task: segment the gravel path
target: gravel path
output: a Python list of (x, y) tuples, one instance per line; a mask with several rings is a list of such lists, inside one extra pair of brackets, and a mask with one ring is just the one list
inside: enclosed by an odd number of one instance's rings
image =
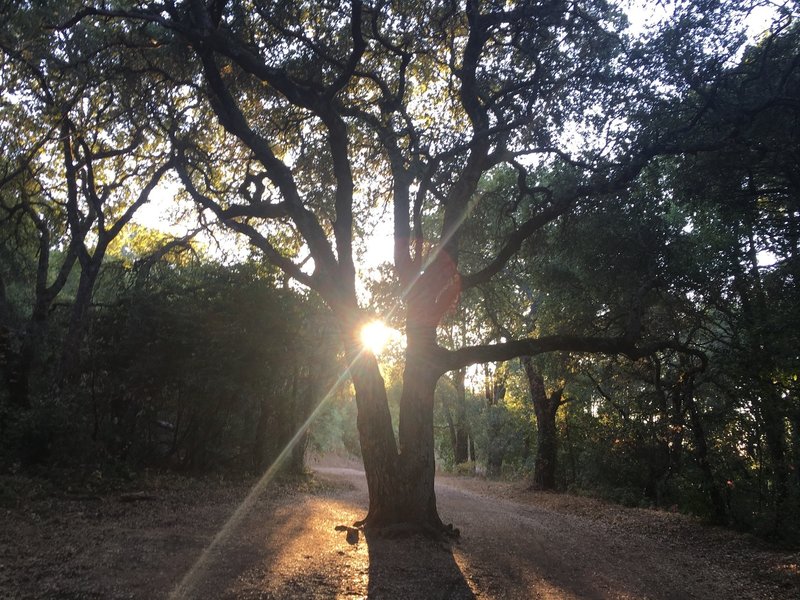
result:
[(350, 468), (317, 466), (316, 484), (307, 488), (270, 485), (234, 527), (222, 527), (248, 493), (245, 482), (168, 480), (149, 485), (140, 497), (44, 498), (0, 513), (0, 598), (278, 598), (463, 599), (550, 598), (756, 599), (800, 597), (799, 554), (770, 550), (751, 538), (720, 529), (703, 527), (683, 515), (618, 507), (592, 500), (556, 494), (532, 494), (515, 485), (465, 478), (439, 477), (436, 492), (442, 518), (461, 528), (461, 540), (447, 548), (423, 538), (367, 539), (355, 529), (336, 531), (336, 525), (349, 525), (366, 512), (366, 487), (363, 472)]

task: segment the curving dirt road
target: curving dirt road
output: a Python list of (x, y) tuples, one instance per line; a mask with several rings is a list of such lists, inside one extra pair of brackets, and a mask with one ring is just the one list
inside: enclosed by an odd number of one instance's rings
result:
[(317, 466), (316, 484), (307, 489), (270, 485), (232, 527), (222, 527), (247, 494), (247, 483), (222, 481), (153, 482), (139, 497), (67, 498), (39, 500), (0, 512), (0, 598), (226, 598), (235, 599), (350, 598), (388, 599), (625, 598), (724, 599), (800, 598), (799, 554), (770, 550), (751, 538), (723, 530), (703, 527), (683, 515), (618, 507), (587, 499), (555, 494), (532, 494), (515, 485), (465, 478), (439, 477), (436, 493), (442, 517), (461, 528), (462, 539), (448, 548), (422, 538), (366, 539), (355, 529), (336, 531), (336, 525), (349, 525), (366, 512), (366, 486), (363, 473), (353, 468)]

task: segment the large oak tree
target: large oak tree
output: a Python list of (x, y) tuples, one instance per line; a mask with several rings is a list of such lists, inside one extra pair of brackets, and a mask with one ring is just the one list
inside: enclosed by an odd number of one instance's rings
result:
[[(703, 129), (703, 117), (713, 102), (713, 91), (740, 42), (732, 37), (735, 2), (679, 2), (669, 23), (638, 39), (626, 34), (623, 11), (607, 0), (456, 1), (348, 2), (209, 0), (102, 3), (87, 7), (62, 24), (62, 28), (117, 26), (126, 46), (149, 60), (149, 77), (175, 82), (171, 105), (158, 110), (167, 123), (183, 187), (198, 204), (244, 236), (271, 262), (322, 297), (336, 317), (356, 394), (359, 432), (370, 497), (367, 526), (400, 524), (442, 532), (434, 494), (433, 402), (436, 383), (443, 374), (476, 363), (555, 351), (619, 353), (635, 358), (675, 343), (643, 337), (635, 313), (622, 328), (603, 337), (558, 334), (446, 349), (437, 338), (438, 327), (464, 291), (503, 276), (517, 267), (519, 250), (539, 229), (599, 197), (625, 188), (654, 156), (714, 146), (729, 135), (730, 128)], [(398, 437), (394, 435), (385, 389), (375, 357), (362, 349), (358, 333), (367, 315), (356, 288), (360, 239), (383, 215), (386, 206), (394, 227), (393, 269), (400, 286), (395, 312), (402, 315), (407, 341)], [(486, 236), (465, 262), (461, 228), (487, 203), (502, 203), (501, 220), (485, 226)], [(515, 170), (517, 185), (504, 197), (482, 192), (481, 181), (500, 168)]]

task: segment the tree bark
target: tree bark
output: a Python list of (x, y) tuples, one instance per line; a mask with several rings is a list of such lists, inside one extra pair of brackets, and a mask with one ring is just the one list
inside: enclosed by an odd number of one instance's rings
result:
[(454, 427), (455, 433), (454, 440), (454, 460), (455, 464), (461, 464), (469, 461), (469, 443), (470, 433), (466, 415), (466, 390), (465, 385), (466, 369), (460, 369), (454, 373), (454, 380), (456, 392), (455, 419)]
[[(31, 314), (20, 341), (20, 347), (16, 352), (12, 351), (9, 337), (4, 340), (9, 343), (5, 350), (6, 358), (6, 384), (11, 404), (23, 410), (31, 408), (30, 391), (31, 372), (34, 368), (39, 352), (40, 345), (47, 332), (49, 311), (53, 300), (64, 285), (75, 260), (75, 255), (71, 246), (67, 250), (66, 255), (54, 282), (48, 288), (47, 281), (50, 264), (49, 232), (37, 217), (33, 220), (40, 232), (34, 299), (31, 309)], [(5, 323), (10, 323), (9, 308), (4, 300)]]
[(499, 406), (489, 405), (488, 411), (487, 435), (488, 439), (486, 473), (489, 478), (497, 478), (501, 476), (502, 472), (502, 464), (504, 459), (506, 448), (505, 442), (502, 438), (502, 431), (505, 419), (504, 408)]
[(459, 369), (453, 373), (452, 379), (455, 390), (455, 402), (445, 401), (444, 405), (445, 415), (447, 420), (453, 456), (453, 465), (464, 464), (470, 460), (469, 444), (470, 434), (466, 416), (466, 390), (465, 385), (466, 369)]
[(35, 352), (32, 346), (32, 341), (27, 335), (23, 338), (20, 350), (15, 353), (11, 348), (11, 344), (7, 341), (11, 334), (7, 331), (0, 331), (2, 345), (0, 349), (0, 355), (5, 373), (5, 382), (10, 404), (20, 410), (26, 410), (31, 407), (30, 396), (30, 373)]
[(357, 524), (369, 527), (378, 527), (395, 522), (398, 518), (398, 501), (396, 497), (396, 480), (398, 468), (397, 450), (384, 382), (380, 374), (377, 361), (371, 353), (362, 351), (358, 337), (358, 322), (349, 326), (345, 325), (343, 333), (345, 340), (345, 354), (354, 388), (357, 408), (357, 427), (369, 494), (369, 507), (367, 515)]
[(456, 431), (454, 419), (451, 410), (451, 402), (445, 399), (443, 402), (443, 409), (447, 423), (453, 457), (453, 465), (457, 465), (456, 456), (456, 448), (457, 444), (456, 439)]
[(437, 512), (434, 488), (435, 462), (434, 452), (433, 411), (434, 392), (438, 376), (415, 349), (407, 355), (407, 362), (403, 379), (403, 391), (401, 396), (399, 434), (399, 469), (398, 476), (401, 521), (418, 524), (424, 529), (431, 528), (435, 530), (442, 528), (442, 524)]
[(528, 381), (537, 424), (537, 441), (534, 473), (532, 488), (539, 490), (553, 490), (556, 486), (556, 474), (558, 445), (556, 425), (556, 417), (557, 411), (561, 404), (563, 389), (556, 390), (548, 397), (545, 388), (543, 378), (537, 371), (531, 357), (527, 356), (521, 358)]
[(271, 409), (267, 394), (263, 392), (260, 400), (259, 415), (254, 434), (253, 450), (252, 457), (252, 464), (256, 472), (260, 474), (266, 469), (268, 456), (267, 443), (267, 435), (268, 427), (271, 415)]
[(67, 332), (63, 341), (59, 366), (58, 381), (61, 386), (77, 376), (80, 366), (81, 339), (85, 330), (86, 322), (93, 295), (94, 290), (104, 253), (98, 249), (86, 266), (82, 265), (78, 287), (73, 305), (72, 312)]
[(793, 465), (792, 470), (794, 477), (794, 484), (800, 490), (800, 409), (793, 393), (790, 397), (790, 404), (793, 408), (789, 418), (791, 425), (791, 442)]
[(380, 374), (377, 361), (371, 353), (362, 349), (357, 333), (360, 326), (359, 322), (350, 326), (346, 341), (346, 353), (355, 390), (358, 410), (357, 423), (369, 494), (369, 509), (365, 518), (356, 524), (371, 528), (401, 528), (440, 536), (447, 531), (438, 514), (434, 486), (435, 464), (433, 426), (433, 410), (436, 384), (441, 374), (435, 359), (435, 326), (431, 324), (411, 326), (407, 332), (406, 360), (400, 404), (399, 429), (399, 445), (395, 440), (384, 382)]
[(406, 362), (403, 377), (403, 388), (400, 404), (399, 437), (398, 497), (400, 501), (400, 521), (413, 524), (423, 530), (442, 531), (444, 527), (437, 510), (434, 487), (435, 465), (433, 419), (434, 393), (440, 374), (435, 361), (436, 339), (435, 320), (417, 319), (412, 307), (410, 311), (412, 316), (407, 332)]
[(772, 469), (774, 486), (773, 490), (774, 516), (773, 526), (775, 533), (779, 531), (784, 518), (784, 507), (786, 503), (788, 494), (788, 473), (789, 469), (787, 460), (786, 435), (786, 420), (779, 404), (781, 400), (772, 388), (769, 393), (764, 396), (761, 407), (761, 416), (763, 421), (764, 435)]
[(507, 421), (507, 413), (503, 402), (506, 390), (504, 375), (499, 367), (492, 377), (486, 370), (485, 392), (488, 405), (487, 410), (488, 421), (487, 426), (488, 445), (487, 450), (487, 476), (493, 478), (501, 477), (502, 472), (502, 465), (507, 448), (507, 443), (502, 433)]

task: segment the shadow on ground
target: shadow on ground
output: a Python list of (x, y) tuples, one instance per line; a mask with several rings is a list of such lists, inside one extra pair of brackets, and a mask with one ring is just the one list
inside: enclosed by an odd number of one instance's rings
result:
[(414, 536), (399, 538), (388, 538), (373, 534), (367, 534), (369, 565), (368, 599), (373, 600), (395, 598), (424, 598), (434, 600), (460, 600), (475, 599), (474, 595), (456, 562), (450, 548), (421, 536)]

